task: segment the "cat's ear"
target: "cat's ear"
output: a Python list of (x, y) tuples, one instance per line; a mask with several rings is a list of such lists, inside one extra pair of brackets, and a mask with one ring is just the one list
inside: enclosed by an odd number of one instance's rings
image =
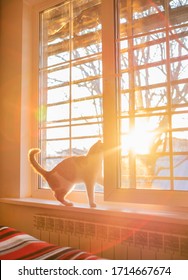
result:
[(97, 149), (99, 150), (103, 149), (103, 145), (104, 145), (102, 141), (100, 140), (98, 140), (96, 144)]

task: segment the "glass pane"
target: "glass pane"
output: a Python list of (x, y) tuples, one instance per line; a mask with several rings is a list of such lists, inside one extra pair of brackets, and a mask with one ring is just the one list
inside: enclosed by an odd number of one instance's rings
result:
[(82, 79), (86, 79), (86, 82), (88, 77), (96, 76), (96, 71), (98, 76), (102, 74), (102, 61), (100, 60), (91, 60), (91, 61), (81, 64), (73, 66), (72, 69), (72, 78), (76, 83), (77, 79), (78, 81)]
[(102, 32), (101, 17), (101, 0), (71, 0), (69, 1), (64, 1), (59, 5), (43, 11), (40, 16), (40, 65), (39, 69), (40, 75), (40, 98), (39, 111), (40, 119), (40, 144), (42, 152), (42, 162), (50, 167), (54, 165), (61, 159), (68, 156), (79, 154), (85, 154), (95, 139), (95, 142), (102, 137), (102, 71), (102, 41), (101, 36)]
[(98, 98), (94, 99), (94, 98), (90, 100), (86, 100), (78, 102), (73, 102), (72, 105), (72, 118), (86, 118), (90, 116), (97, 116), (102, 114), (101, 108), (102, 106), (101, 101), (102, 100)]
[(122, 114), (128, 112), (129, 110), (129, 94), (127, 93), (125, 94), (121, 94), (121, 110)]
[(52, 106), (48, 107), (47, 110), (47, 122), (60, 120), (69, 119), (70, 115), (69, 114), (69, 104), (61, 104), (63, 105)]
[(62, 86), (64, 87), (53, 88), (55, 89), (48, 90), (47, 95), (47, 103), (50, 104), (64, 102), (69, 100), (70, 98), (70, 88), (67, 86)]
[(177, 177), (187, 177), (188, 180), (187, 165), (188, 167), (188, 156), (186, 155), (177, 155), (173, 157), (174, 171), (174, 176)]
[[(150, 33), (144, 33), (138, 36), (134, 37), (133, 38), (133, 42), (136, 49), (142, 47), (144, 47), (144, 45), (149, 47), (150, 46), (156, 48), (156, 45), (159, 44), (160, 44), (159, 50), (160, 49), (161, 49), (161, 46), (165, 47), (166, 46), (165, 42), (165, 32), (163, 31), (157, 30)], [(164, 51), (166, 50), (166, 48), (163, 50), (160, 50), (162, 55), (166, 55)]]
[(129, 175), (130, 171), (129, 164), (129, 160), (128, 156), (124, 156), (122, 157), (121, 168), (121, 188), (130, 188), (130, 180)]
[(153, 170), (153, 166), (154, 164), (153, 159), (148, 156), (137, 156), (136, 159), (136, 174), (137, 172), (136, 184), (138, 189), (151, 189), (152, 187), (152, 181), (154, 174), (155, 170)]
[(187, 129), (188, 123), (188, 113), (184, 113), (180, 114), (181, 113), (177, 114), (173, 114), (172, 117), (172, 128), (183, 128)]
[(74, 37), (72, 42), (73, 46), (73, 50), (72, 54), (74, 59), (81, 58), (79, 57), (87, 56), (98, 53), (102, 51), (102, 43), (101, 45), (102, 38), (101, 9), (100, 0), (91, 1), (84, 1), (80, 0), (78, 1), (73, 1), (73, 16), (74, 18), (72, 31)]
[(135, 109), (137, 110), (145, 108), (151, 108), (162, 107), (167, 105), (167, 89), (164, 87), (160, 87), (158, 88), (149, 88), (146, 90), (137, 90), (135, 93), (136, 100), (135, 101)]
[(129, 129), (129, 118), (125, 118), (121, 119), (121, 132), (122, 134), (125, 133), (123, 134), (128, 133)]
[(170, 180), (168, 180), (160, 179), (162, 180), (158, 179), (157, 181), (157, 179), (153, 181), (152, 186), (153, 189), (162, 190), (168, 190), (172, 189), (170, 187)]
[(183, 60), (181, 61), (175, 62), (170, 64), (171, 68), (171, 72), (172, 80), (178, 80), (185, 79), (187, 78), (188, 66), (188, 60)]
[(55, 128), (49, 128), (44, 130), (44, 131), (46, 134), (46, 139), (50, 140), (51, 139), (67, 138), (68, 138), (70, 134), (69, 129), (69, 127), (57, 127)]
[(84, 125), (72, 126), (72, 137), (87, 137), (89, 136), (98, 137), (96, 136), (100, 137), (102, 132), (102, 125), (100, 124), (88, 124)]
[(121, 70), (127, 69), (129, 64), (128, 56), (128, 52), (123, 50), (125, 49), (121, 46), (121, 51), (122, 49), (120, 56)]
[(48, 87), (59, 87), (63, 85), (65, 84), (63, 83), (68, 83), (68, 82), (70, 78), (70, 72), (69, 68), (65, 67), (67, 68), (61, 67), (56, 67), (58, 68), (54, 68), (48, 72), (47, 76), (48, 80)]
[(61, 157), (61, 158), (69, 156), (70, 152), (69, 141), (65, 140), (59, 140), (49, 141), (50, 140), (43, 142), (43, 147), (41, 148), (46, 147), (46, 157)]
[[(185, 167), (187, 163), (188, 137), (188, 119), (187, 115), (188, 91), (188, 81), (187, 77), (188, 69), (188, 59), (187, 55), (188, 45), (188, 38), (187, 34), (188, 22), (186, 14), (187, 1), (169, 1), (169, 5), (164, 3), (164, 1), (133, 1), (119, 0), (119, 30), (120, 34), (118, 43), (120, 50), (120, 59), (119, 64), (121, 77), (119, 83), (119, 92), (120, 98), (118, 98), (120, 114), (121, 176), (121, 188), (157, 189), (172, 190), (178, 188), (184, 190), (178, 185), (185, 175), (177, 170), (181, 164), (177, 161), (185, 158)], [(170, 25), (167, 26), (166, 15), (170, 21)], [(175, 180), (175, 177), (181, 177), (182, 179)]]
[(68, 47), (69, 42), (70, 38), (70, 7), (69, 2), (52, 8), (45, 11), (41, 13), (40, 26), (40, 35), (42, 54), (42, 59), (41, 64), (42, 67), (46, 66), (50, 66), (61, 63), (70, 59), (70, 53)]
[(71, 143), (72, 145), (72, 149), (73, 155), (74, 155), (78, 154), (77, 150), (79, 150), (79, 155), (86, 155), (88, 151), (93, 144), (97, 142), (97, 141), (99, 139), (95, 138), (90, 137), (92, 138), (78, 139), (73, 139)]
[(156, 136), (163, 134), (166, 130), (167, 132), (168, 127), (166, 124), (167, 120), (167, 116), (162, 114), (153, 116), (146, 113), (146, 116), (144, 117), (139, 117), (135, 118), (135, 129), (137, 132), (137, 134), (141, 134), (142, 130), (144, 133), (147, 132), (151, 134), (151, 136), (147, 135), (147, 137), (158, 137)]
[(121, 84), (121, 89), (124, 90), (129, 89), (129, 74), (127, 73), (122, 73)]
[(75, 100), (79, 99), (93, 96), (94, 97), (97, 95), (101, 95), (102, 98), (102, 79), (90, 79), (92, 80), (77, 83), (72, 85), (72, 99)]
[(157, 67), (152, 67), (136, 71), (135, 76), (135, 86), (140, 87), (151, 85), (155, 85), (159, 84), (164, 83), (167, 81), (166, 74), (166, 67), (165, 65), (161, 65)]
[(145, 65), (145, 64), (158, 62), (166, 58), (166, 44), (167, 43), (163, 42), (161, 44), (159, 40), (158, 44), (154, 45), (154, 44), (147, 46), (146, 47), (145, 43), (142, 43), (142, 48), (136, 49), (134, 52), (135, 61), (136, 65)]
[[(162, 5), (160, 1), (156, 2), (148, 1), (140, 2), (142, 1), (134, 1), (120, 0), (119, 3), (119, 15), (120, 33), (120, 37), (122, 38), (128, 36), (132, 31), (134, 36), (135, 36), (141, 33), (146, 33), (152, 30), (157, 30), (163, 28), (165, 24), (165, 17), (161, 15), (164, 11), (164, 6)], [(133, 27), (131, 27), (131, 22), (133, 25)], [(131, 13), (132, 10), (132, 15)]]
[(187, 55), (187, 49), (188, 39), (188, 35), (186, 36), (183, 34), (187, 34), (188, 30), (188, 28), (182, 28), (180, 30), (182, 33), (179, 32), (179, 28), (178, 30), (173, 30), (173, 35), (171, 35), (172, 38), (176, 38), (170, 41), (170, 54), (172, 58), (178, 57), (182, 57), (186, 55)]
[(179, 7), (183, 8), (185, 7), (182, 7), (187, 5), (187, 0), (177, 0), (179, 1), (175, 0), (172, 0), (172, 2), (171, 0), (169, 4), (172, 9), (178, 8)]
[(188, 152), (188, 130), (186, 129), (187, 130), (177, 132), (173, 132), (173, 151), (176, 152)]
[(188, 190), (188, 180), (186, 179), (187, 180), (183, 179), (185, 180), (174, 180), (174, 188), (175, 190), (186, 191)]
[(155, 177), (156, 175), (160, 177), (161, 176), (163, 177), (170, 176), (170, 157), (166, 156), (161, 156), (157, 157), (155, 165), (154, 173)]
[(188, 80), (187, 83), (180, 83), (175, 85), (171, 87), (172, 103), (177, 105), (179, 104), (183, 104), (188, 103), (188, 90), (187, 92), (188, 86)]

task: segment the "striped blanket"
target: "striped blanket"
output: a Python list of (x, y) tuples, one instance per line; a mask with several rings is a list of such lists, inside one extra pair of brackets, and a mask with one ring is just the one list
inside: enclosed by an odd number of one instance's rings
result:
[(95, 260), (100, 258), (90, 253), (82, 251), (81, 250), (69, 247), (62, 247), (42, 241), (32, 236), (16, 230), (13, 228), (2, 226), (0, 226), (0, 260)]

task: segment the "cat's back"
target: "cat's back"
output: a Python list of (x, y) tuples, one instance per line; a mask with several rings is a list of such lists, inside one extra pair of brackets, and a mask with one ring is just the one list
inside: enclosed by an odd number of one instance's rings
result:
[(56, 173), (57, 172), (60, 176), (60, 174), (64, 177), (72, 179), (82, 176), (81, 172), (84, 171), (84, 170), (87, 164), (87, 160), (85, 156), (73, 156), (66, 158), (59, 163), (52, 171), (52, 173)]

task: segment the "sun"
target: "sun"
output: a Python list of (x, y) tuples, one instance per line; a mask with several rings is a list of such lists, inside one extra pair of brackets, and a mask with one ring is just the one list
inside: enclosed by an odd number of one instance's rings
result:
[(121, 145), (122, 155), (125, 155), (129, 153), (130, 150), (136, 154), (149, 154), (150, 150), (154, 137), (154, 132), (148, 131), (147, 127), (144, 124), (139, 127), (136, 128), (126, 135), (122, 135), (121, 140)]

